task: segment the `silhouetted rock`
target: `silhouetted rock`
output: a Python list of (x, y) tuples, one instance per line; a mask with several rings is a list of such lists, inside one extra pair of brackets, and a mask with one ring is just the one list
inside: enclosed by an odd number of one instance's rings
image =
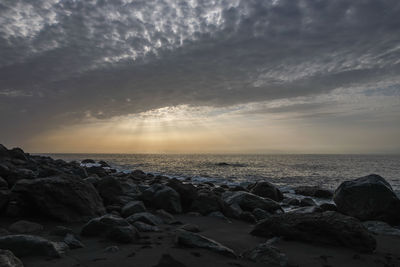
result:
[(363, 221), (368, 220), (375, 220), (384, 221), (390, 224), (396, 224), (400, 223), (400, 200), (396, 195), (387, 181), (379, 175), (373, 174), (350, 181), (343, 182), (335, 191), (334, 198), (337, 208), (340, 212), (357, 218)]
[(81, 231), (81, 236), (102, 236), (115, 241), (122, 243), (129, 243), (133, 241), (138, 238), (138, 234), (137, 230), (124, 219), (113, 215), (108, 214), (91, 220), (86, 224), (84, 225)]
[(193, 202), (191, 206), (191, 210), (197, 212), (201, 213), (202, 215), (206, 215), (212, 212), (218, 211), (222, 211), (224, 207), (224, 205), (220, 197), (219, 197), (215, 194), (211, 192), (207, 192), (203, 191), (205, 192), (200, 192), (197, 197)]
[(179, 230), (176, 231), (176, 242), (178, 245), (195, 248), (202, 248), (210, 250), (229, 257), (235, 258), (237, 257), (234, 251), (231, 249), (213, 240), (198, 234), (179, 229)]
[(270, 245), (267, 243), (263, 243), (250, 250), (245, 251), (241, 255), (242, 257), (250, 260), (256, 262), (264, 263), (266, 266), (275, 267), (281, 267), (288, 266), (288, 259), (285, 254), (275, 247)]
[(35, 209), (45, 215), (47, 215), (63, 221), (81, 221), (104, 214), (105, 211), (101, 199), (93, 185), (75, 176), (70, 176), (64, 175), (62, 176), (36, 179), (32, 180), (21, 180), (13, 187), (12, 191), (21, 195), (32, 208)]
[(123, 206), (121, 212), (121, 213), (123, 217), (128, 217), (133, 214), (147, 211), (142, 201), (132, 201)]
[(166, 185), (172, 188), (177, 192), (179, 193), (181, 199), (182, 207), (183, 211), (187, 211), (191, 209), (190, 208), (193, 202), (197, 197), (197, 191), (195, 187), (191, 184), (185, 184), (180, 181), (176, 179), (171, 179)]
[(261, 181), (249, 186), (248, 188), (250, 192), (254, 194), (265, 198), (269, 198), (273, 200), (278, 202), (283, 200), (283, 195), (279, 189), (277, 187), (270, 183), (266, 181)]
[(83, 164), (95, 164), (96, 162), (92, 159), (85, 159), (80, 162)]
[(23, 267), (23, 264), (20, 259), (15, 256), (10, 250), (4, 250), (0, 249), (0, 267)]
[(154, 203), (157, 208), (160, 208), (172, 213), (180, 213), (182, 212), (181, 199), (179, 194), (173, 189), (170, 187), (166, 186), (162, 189), (157, 191), (154, 195), (154, 200), (153, 198)]
[(17, 257), (24, 256), (44, 256), (53, 257), (57, 258), (62, 256), (68, 248), (66, 244), (62, 242), (53, 242), (46, 239), (38, 236), (26, 235), (8, 235), (0, 237), (0, 249), (7, 249), (13, 252)]
[(252, 211), (257, 208), (263, 209), (263, 210), (271, 212), (280, 211), (282, 210), (279, 204), (272, 200), (267, 198), (263, 198), (254, 194), (242, 191), (235, 192), (227, 192), (222, 196), (223, 200), (228, 205), (236, 204), (245, 211)]
[(43, 226), (42, 225), (37, 223), (24, 220), (20, 220), (10, 225), (9, 230), (14, 233), (23, 234), (30, 234), (39, 232), (43, 230)]
[(270, 238), (270, 237), (279, 236), (292, 240), (326, 244), (349, 247), (358, 251), (372, 253), (376, 247), (376, 240), (368, 231), (357, 219), (334, 212), (328, 211), (320, 213), (287, 213), (278, 215), (274, 215), (262, 221), (255, 226), (251, 233), (254, 235)]
[(105, 205), (115, 204), (119, 204), (120, 203), (120, 199), (119, 197), (124, 194), (122, 187), (120, 183), (117, 179), (117, 178), (110, 176), (102, 178), (99, 182), (98, 182), (96, 187), (99, 193), (103, 200)]

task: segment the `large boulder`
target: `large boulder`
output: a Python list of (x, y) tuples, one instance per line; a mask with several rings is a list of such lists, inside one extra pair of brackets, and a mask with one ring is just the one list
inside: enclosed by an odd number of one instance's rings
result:
[(101, 199), (93, 185), (75, 176), (62, 175), (54, 177), (34, 179), (35, 180), (19, 180), (12, 190), (13, 192), (19, 194), (32, 209), (40, 212), (45, 215), (64, 221), (82, 221), (104, 214), (105, 210)]
[(249, 186), (248, 188), (250, 192), (256, 195), (260, 196), (264, 198), (269, 198), (273, 200), (278, 202), (283, 200), (283, 195), (282, 193), (277, 187), (270, 183), (266, 181), (261, 181), (256, 183)]
[(154, 195), (154, 203), (156, 207), (172, 213), (180, 213), (182, 212), (181, 199), (179, 194), (173, 189), (170, 187), (166, 186), (162, 189), (157, 191)]
[(176, 179), (172, 179), (166, 184), (180, 194), (182, 206), (183, 211), (189, 211), (191, 206), (193, 202), (197, 197), (197, 191), (194, 185), (190, 184), (186, 184)]
[(234, 251), (231, 249), (213, 240), (203, 236), (202, 235), (190, 232), (180, 229), (179, 228), (176, 232), (176, 243), (179, 245), (187, 247), (196, 248), (201, 248), (210, 250), (229, 257), (235, 258), (237, 257)]
[(4, 250), (0, 249), (0, 267), (23, 267), (23, 264), (20, 259), (19, 259), (9, 250)]
[(213, 193), (209, 191), (203, 191), (198, 194), (197, 198), (193, 201), (190, 209), (193, 211), (201, 213), (202, 215), (206, 215), (213, 212), (219, 211), (223, 211), (224, 209), (224, 204), (220, 197)]
[(257, 236), (269, 237), (280, 236), (292, 240), (326, 244), (349, 247), (361, 252), (365, 252), (370, 253), (374, 251), (376, 247), (376, 241), (369, 231), (355, 218), (331, 211), (319, 213), (287, 213), (278, 215), (274, 215), (262, 221), (255, 226), (251, 233)]
[(28, 235), (8, 235), (0, 237), (0, 249), (7, 249), (13, 252), (17, 257), (24, 256), (45, 256), (57, 258), (61, 257), (68, 249), (67, 245), (63, 242), (53, 242), (46, 239), (38, 236)]
[(375, 220), (384, 221), (390, 224), (400, 224), (400, 200), (394, 192), (390, 184), (385, 179), (380, 176), (375, 174), (371, 174), (351, 181), (345, 181), (336, 189), (333, 199), (339, 212), (355, 217), (363, 221), (370, 220)]
[(120, 183), (115, 177), (109, 176), (101, 179), (97, 184), (97, 189), (104, 202), (105, 205), (115, 204), (119, 204), (120, 202), (120, 196), (124, 194), (123, 189)]
[(274, 212), (282, 210), (281, 206), (276, 202), (268, 198), (264, 198), (244, 191), (238, 191), (234, 192), (229, 192), (222, 194), (222, 198), (227, 205), (230, 206), (235, 204), (239, 206), (243, 210), (252, 212), (254, 209), (259, 208), (269, 212)]
[(122, 243), (130, 243), (137, 239), (139, 235), (136, 228), (131, 225), (125, 219), (109, 214), (90, 220), (87, 224), (84, 225), (81, 231), (81, 236), (100, 236), (105, 237), (108, 239)]

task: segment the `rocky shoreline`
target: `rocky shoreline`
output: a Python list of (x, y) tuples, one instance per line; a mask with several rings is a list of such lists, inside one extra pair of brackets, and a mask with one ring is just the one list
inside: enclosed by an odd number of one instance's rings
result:
[[(109, 266), (115, 264), (124, 266), (217, 266), (400, 266), (400, 201), (387, 181), (378, 175), (374, 174), (341, 183), (334, 192), (316, 186), (303, 186), (293, 189), (298, 198), (292, 198), (267, 181), (257, 182), (246, 187), (218, 185), (208, 182), (198, 184), (145, 173), (139, 170), (128, 173), (118, 172), (103, 161), (98, 162), (88, 159), (81, 162), (67, 162), (42, 156), (31, 155), (18, 148), (10, 149), (0, 145), (0, 267), (7, 266)], [(322, 199), (322, 203), (316, 204), (315, 198)]]

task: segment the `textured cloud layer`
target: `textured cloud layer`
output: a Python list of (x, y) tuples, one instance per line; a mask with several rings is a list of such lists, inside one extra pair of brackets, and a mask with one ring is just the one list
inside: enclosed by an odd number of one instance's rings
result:
[[(153, 109), (178, 105), (222, 107), (250, 103), (325, 95), (336, 89), (368, 88), (370, 96), (380, 95), (384, 90), (377, 85), (387, 83), (383, 89), (389, 88), (397, 94), (400, 82), (400, 4), (399, 0), (332, 1), (310, 0), (221, 0), (194, 0), (188, 1), (160, 0), (112, 0), (85, 1), (69, 0), (5, 0), (0, 3), (0, 122), (4, 126), (0, 136), (7, 141), (15, 142), (27, 133), (38, 132), (60, 126), (77, 123), (88, 117), (104, 119), (138, 113)], [(302, 112), (320, 108), (321, 103), (302, 105), (295, 102), (291, 107), (261, 108), (259, 112), (284, 113), (290, 109)]]

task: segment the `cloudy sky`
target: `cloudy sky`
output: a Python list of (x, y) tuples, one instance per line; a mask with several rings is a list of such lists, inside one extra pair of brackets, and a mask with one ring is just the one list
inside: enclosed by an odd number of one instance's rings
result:
[(400, 153), (400, 1), (394, 0), (116, 0), (0, 0), (0, 142), (8, 146), (20, 146), (31, 152), (209, 153)]

